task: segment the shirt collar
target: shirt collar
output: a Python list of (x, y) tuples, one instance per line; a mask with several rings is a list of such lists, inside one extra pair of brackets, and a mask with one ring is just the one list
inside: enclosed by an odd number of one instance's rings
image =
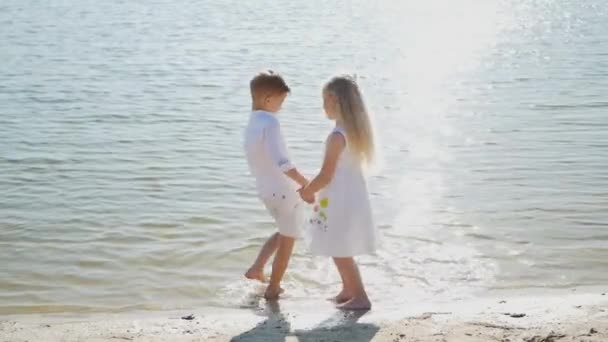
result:
[(252, 114), (257, 115), (266, 115), (275, 116), (275, 113), (263, 110), (254, 110), (252, 113)]

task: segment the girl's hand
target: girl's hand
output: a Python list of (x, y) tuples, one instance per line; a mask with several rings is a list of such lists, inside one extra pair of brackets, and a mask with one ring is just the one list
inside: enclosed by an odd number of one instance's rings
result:
[(309, 191), (308, 187), (303, 187), (298, 190), (298, 192), (302, 200), (309, 204), (313, 204), (315, 201), (315, 194), (310, 191)]

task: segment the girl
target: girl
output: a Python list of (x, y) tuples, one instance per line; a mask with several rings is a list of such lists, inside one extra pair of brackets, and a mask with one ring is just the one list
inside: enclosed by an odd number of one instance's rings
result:
[(371, 304), (366, 293), (354, 256), (375, 253), (376, 231), (373, 222), (369, 196), (363, 170), (364, 166), (370, 165), (374, 158), (374, 144), (371, 123), (360, 91), (354, 79), (347, 76), (338, 76), (330, 80), (323, 89), (323, 107), (328, 118), (336, 123), (326, 142), (326, 151), (321, 171), (308, 185), (300, 190), (301, 198), (309, 203), (315, 203), (315, 194), (319, 191), (312, 220), (312, 238), (310, 248), (314, 254), (332, 257), (335, 263), (342, 280), (342, 290), (334, 299), (339, 308), (350, 310), (367, 310), (371, 308)]

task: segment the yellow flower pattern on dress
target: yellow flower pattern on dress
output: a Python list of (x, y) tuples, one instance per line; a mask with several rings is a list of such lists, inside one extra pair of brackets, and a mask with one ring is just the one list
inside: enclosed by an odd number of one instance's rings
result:
[(326, 222), (327, 221), (327, 217), (325, 213), (322, 211), (319, 213), (319, 215), (323, 220), (324, 221)]
[(310, 224), (314, 225), (319, 229), (321, 229), (326, 232), (328, 228), (327, 223), (328, 219), (327, 215), (323, 209), (327, 209), (329, 205), (329, 200), (326, 196), (319, 201), (319, 204), (314, 206), (315, 217), (310, 219)]

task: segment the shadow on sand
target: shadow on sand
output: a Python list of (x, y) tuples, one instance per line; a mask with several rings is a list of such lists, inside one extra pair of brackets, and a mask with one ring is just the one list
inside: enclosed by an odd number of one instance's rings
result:
[(305, 342), (332, 341), (338, 342), (369, 342), (379, 330), (378, 326), (371, 324), (357, 322), (367, 311), (350, 312), (344, 311), (338, 311), (334, 314), (311, 329), (305, 330), (298, 330), (292, 331), (291, 324), (285, 317), (281, 310), (278, 302), (273, 302), (268, 302), (263, 313), (268, 318), (258, 324), (253, 328), (232, 338), (231, 341), (238, 342), (296, 342), (294, 341)]

